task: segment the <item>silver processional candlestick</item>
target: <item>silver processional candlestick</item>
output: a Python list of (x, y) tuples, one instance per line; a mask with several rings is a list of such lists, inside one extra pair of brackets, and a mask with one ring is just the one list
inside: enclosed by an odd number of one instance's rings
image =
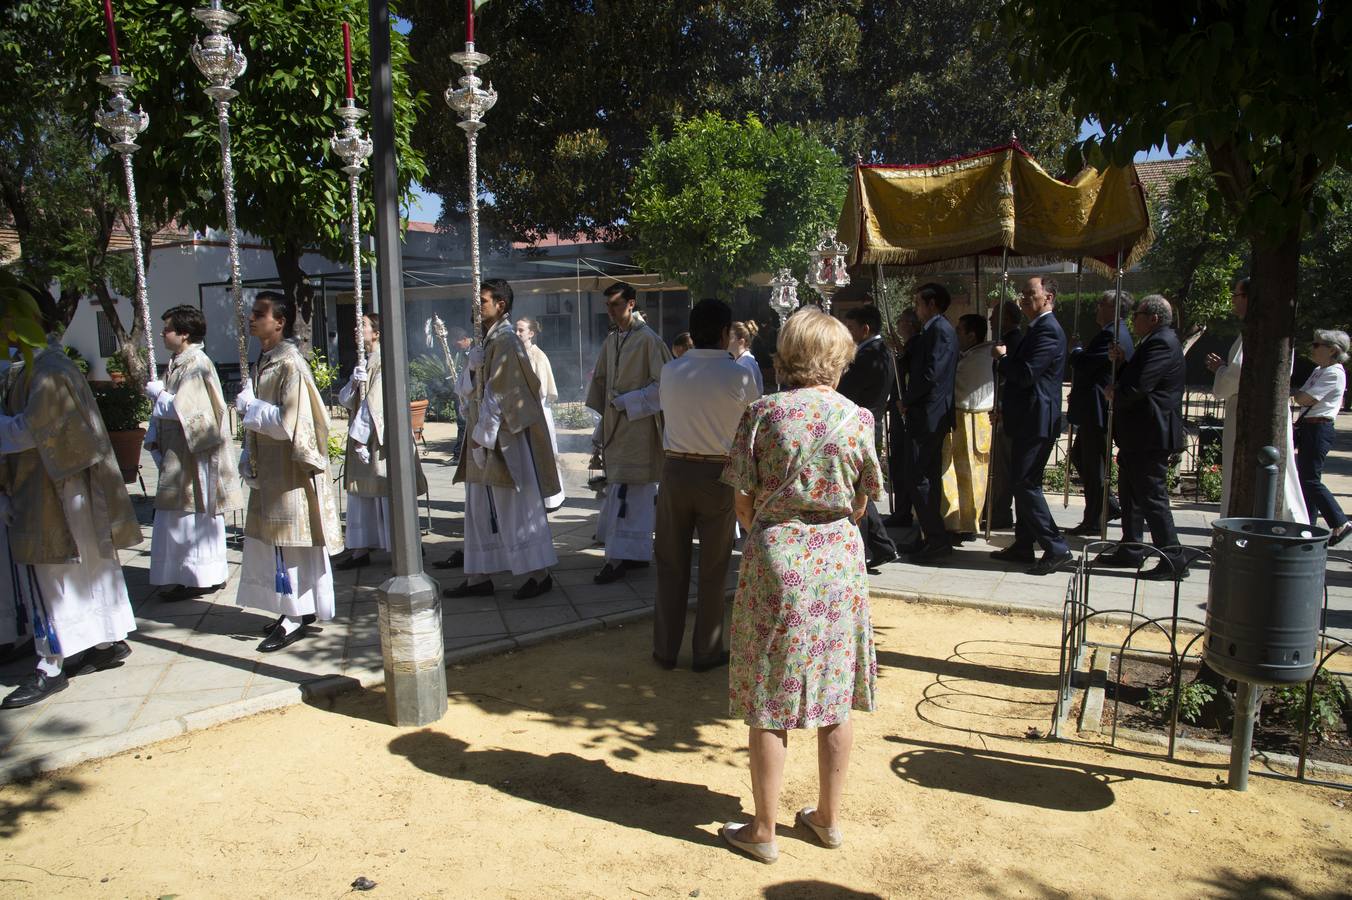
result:
[(135, 286), (147, 356), (149, 379), (153, 380), (157, 374), (151, 325), (138, 204), (132, 160), (132, 155), (139, 147), (135, 140), (148, 126), (149, 115), (137, 107), (134, 111), (127, 93), (136, 80), (115, 64), (111, 68), (110, 74), (99, 77), (98, 81), (112, 92), (107, 108), (96, 111), (96, 124), (108, 132), (112, 138), (111, 147), (121, 156), (129, 209), (129, 227), (133, 252), (135, 275)]
[(458, 125), (467, 133), (468, 155), (468, 207), (470, 227), (472, 289), (471, 308), (473, 327), (476, 342), (482, 342), (482, 317), (479, 302), (481, 287), (479, 232), (477, 156), (477, 132), (483, 127), (482, 118), (496, 103), (497, 95), (490, 83), (485, 90), (475, 71), (489, 61), (489, 56), (475, 51), (473, 41), (466, 41), (464, 52), (452, 54), (451, 60), (464, 68), (467, 73), (459, 79), (460, 88), (447, 88), (444, 96), (447, 103), (462, 118)]
[(209, 33), (191, 47), (191, 57), (208, 82), (205, 92), (216, 103), (222, 160), (223, 188), (231, 272), (231, 294), (239, 319), (238, 353), (242, 385), (247, 386), (250, 380), (247, 355), (248, 317), (243, 297), (239, 256), (239, 237), (236, 222), (236, 208), (229, 122), (229, 102), (239, 94), (231, 85), (247, 69), (247, 59), (226, 34), (226, 30), (240, 20), (238, 15), (223, 9), (219, 0), (211, 0), (210, 7), (194, 9), (193, 16), (205, 25)]
[[(355, 106), (355, 99), (347, 98), (338, 113), (345, 123), (340, 133), (333, 136), (332, 143), (336, 153), (347, 163), (343, 168), (349, 179), (350, 223), (352, 250), (352, 265), (354, 281), (355, 327), (358, 365), (365, 369), (366, 363), (363, 329), (363, 293), (360, 240), (361, 234), (359, 203), (359, 179), (373, 150), (373, 142), (358, 131), (357, 123), (365, 113)], [(358, 401), (364, 395), (364, 384), (358, 384)]]

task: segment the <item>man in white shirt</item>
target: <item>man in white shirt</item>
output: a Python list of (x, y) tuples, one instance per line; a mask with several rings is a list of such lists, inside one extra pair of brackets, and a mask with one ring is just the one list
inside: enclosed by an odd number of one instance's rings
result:
[(994, 372), (990, 362), (990, 342), (986, 342), (987, 322), (981, 315), (967, 314), (960, 318), (956, 329), (960, 353), (955, 378), (955, 427), (945, 441), (942, 506), (946, 529), (955, 541), (974, 540), (984, 503), (991, 447), (992, 428), (989, 414), (994, 404)]
[(660, 405), (664, 418), (665, 461), (657, 500), (655, 552), (658, 574), (654, 627), (653, 659), (665, 669), (674, 668), (685, 630), (693, 537), (698, 534), (701, 547), (696, 615), (692, 645), (693, 670), (703, 672), (728, 663), (728, 653), (723, 645), (725, 583), (733, 541), (734, 509), (733, 489), (720, 481), (741, 418), (748, 404), (760, 396), (750, 373), (727, 352), (732, 322), (731, 307), (717, 299), (704, 299), (690, 313), (690, 331), (695, 348), (664, 365), (660, 380)]

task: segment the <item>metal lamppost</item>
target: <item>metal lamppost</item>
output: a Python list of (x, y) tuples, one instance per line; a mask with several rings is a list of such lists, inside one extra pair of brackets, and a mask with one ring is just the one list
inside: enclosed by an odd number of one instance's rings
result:
[(239, 21), (239, 16), (222, 8), (220, 0), (211, 0), (210, 7), (194, 9), (193, 14), (209, 31), (191, 49), (191, 57), (208, 82), (205, 92), (215, 102), (219, 127), (223, 181), (223, 190), (231, 272), (231, 295), (239, 317), (238, 354), (242, 385), (247, 387), (250, 381), (247, 352), (248, 316), (243, 299), (239, 255), (239, 237), (236, 222), (236, 206), (229, 120), (229, 103), (239, 93), (232, 88), (233, 82), (247, 70), (247, 59), (226, 34), (226, 30)]
[[(97, 125), (107, 131), (112, 139), (111, 148), (121, 156), (125, 186), (129, 205), (129, 228), (132, 245), (135, 275), (135, 286), (147, 356), (148, 378), (152, 380), (156, 377), (156, 368), (137, 196), (131, 155), (140, 148), (135, 140), (148, 126), (149, 116), (139, 108), (133, 110), (131, 101), (127, 95), (135, 80), (132, 75), (122, 72), (113, 42), (114, 61), (109, 74), (99, 77), (98, 81), (111, 91), (107, 109), (97, 110), (95, 116)], [(111, 7), (109, 7), (109, 26), (111, 30)]]
[(789, 268), (785, 267), (779, 270), (770, 282), (770, 292), (769, 304), (774, 312), (778, 315), (781, 328), (785, 325), (789, 317), (799, 306), (799, 299), (797, 295), (797, 280)]
[(828, 228), (823, 231), (821, 239), (815, 248), (808, 252), (811, 260), (808, 272), (807, 282), (820, 296), (822, 310), (830, 315), (832, 295), (840, 288), (846, 286), (850, 283), (845, 257), (849, 248), (835, 238)]
[[(378, 611), (388, 719), (395, 725), (426, 725), (439, 719), (447, 709), (445, 659), (438, 585), (423, 572), (415, 484), (416, 471), (406, 378), (394, 376), (383, 378), (391, 515), (391, 560), (393, 575), (379, 587)], [(371, 62), (372, 168), (375, 203), (376, 274), (372, 284), (381, 302), (382, 322), (380, 341), (384, 372), (401, 373), (408, 371), (398, 198), (389, 0), (368, 0)]]
[(476, 51), (473, 39), (471, 6), (471, 18), (464, 51), (451, 56), (452, 61), (464, 68), (466, 74), (459, 79), (460, 88), (448, 87), (444, 95), (446, 102), (461, 118), (459, 126), (467, 134), (468, 178), (468, 210), (470, 226), (471, 271), (472, 277), (471, 313), (476, 343), (482, 341), (482, 318), (479, 302), (481, 287), (479, 236), (478, 185), (477, 160), (477, 132), (484, 127), (482, 117), (496, 104), (497, 96), (490, 83), (485, 90), (476, 70), (490, 61), (487, 55)]

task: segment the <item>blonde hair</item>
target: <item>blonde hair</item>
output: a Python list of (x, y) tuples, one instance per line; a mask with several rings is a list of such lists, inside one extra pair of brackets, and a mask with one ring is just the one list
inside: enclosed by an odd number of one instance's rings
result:
[(758, 333), (759, 327), (755, 321), (734, 321), (731, 325), (731, 333), (734, 338), (744, 341), (749, 345)]
[(541, 330), (539, 320), (535, 318), (527, 316), (522, 316), (517, 319), (517, 323), (525, 323), (530, 329), (536, 339), (541, 336)]
[(778, 381), (790, 387), (835, 386), (847, 365), (853, 360), (856, 348), (850, 333), (840, 321), (814, 308), (804, 308), (793, 314), (779, 333), (774, 365)]

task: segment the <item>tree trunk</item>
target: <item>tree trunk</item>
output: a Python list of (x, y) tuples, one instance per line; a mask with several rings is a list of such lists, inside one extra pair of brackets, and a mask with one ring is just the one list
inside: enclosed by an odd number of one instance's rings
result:
[(140, 336), (139, 320), (134, 299), (132, 303), (133, 317), (133, 328), (130, 334), (119, 317), (116, 304), (105, 282), (94, 282), (90, 287), (95, 295), (100, 307), (108, 321), (118, 345), (118, 353), (125, 367), (128, 381), (136, 385), (144, 385), (150, 378), (148, 363), (144, 351), (144, 338)]
[(1265, 446), (1283, 447), (1282, 435), (1289, 423), (1290, 376), (1301, 235), (1298, 226), (1276, 245), (1254, 243), (1248, 307), (1243, 329), (1244, 363), (1239, 387), (1235, 450), (1230, 473), (1230, 516), (1251, 516), (1259, 514), (1255, 485), (1258, 451)]
[(296, 313), (294, 336), (299, 341), (302, 352), (308, 353), (311, 347), (314, 298), (313, 288), (300, 264), (305, 249), (298, 242), (291, 240), (273, 241), (272, 248), (275, 265), (286, 297), (291, 302)]

